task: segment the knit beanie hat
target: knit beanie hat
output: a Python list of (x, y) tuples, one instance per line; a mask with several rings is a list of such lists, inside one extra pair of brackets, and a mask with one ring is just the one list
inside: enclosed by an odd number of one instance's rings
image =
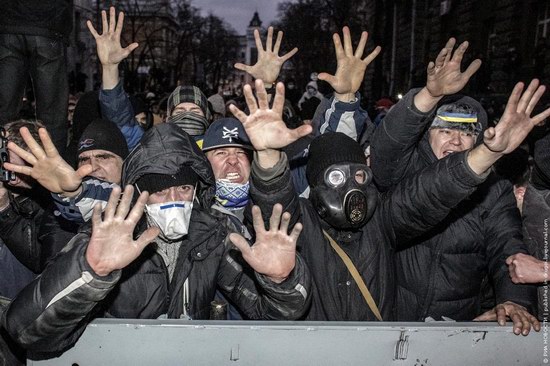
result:
[(430, 128), (436, 128), (455, 129), (471, 133), (476, 136), (479, 136), (486, 126), (486, 114), (479, 110), (481, 107), (478, 102), (470, 98), (461, 96), (461, 99), (451, 100), (445, 100), (445, 103), (440, 103)]
[(210, 111), (208, 107), (208, 101), (206, 97), (202, 91), (198, 87), (194, 86), (178, 86), (171, 94), (168, 99), (167, 104), (167, 115), (171, 116), (173, 111), (177, 105), (181, 104), (186, 102), (196, 104), (203, 111), (204, 115), (209, 122), (211, 119), (211, 115)]
[(192, 185), (194, 186), (199, 180), (198, 175), (194, 172), (192, 168), (188, 166), (185, 166), (175, 174), (147, 174), (139, 178), (136, 182), (136, 184), (140, 192), (147, 191), (152, 194), (174, 186)]
[(335, 132), (330, 132), (319, 136), (312, 141), (309, 148), (309, 155), (306, 170), (306, 176), (310, 186), (316, 186), (322, 177), (323, 173), (330, 165), (344, 163), (353, 163), (366, 164), (366, 157), (360, 145), (354, 140), (343, 133)]
[(78, 155), (86, 151), (99, 149), (108, 151), (120, 157), (124, 160), (128, 155), (129, 153), (126, 141), (119, 129), (114, 123), (101, 119), (95, 119), (87, 126), (79, 140), (77, 151)]

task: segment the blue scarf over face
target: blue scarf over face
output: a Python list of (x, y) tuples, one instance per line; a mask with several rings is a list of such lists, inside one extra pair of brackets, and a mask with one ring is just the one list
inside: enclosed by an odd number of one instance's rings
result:
[(248, 203), (249, 195), (249, 182), (244, 183), (246, 184), (232, 183), (226, 180), (216, 180), (216, 200), (224, 207), (229, 210), (238, 209), (244, 207)]

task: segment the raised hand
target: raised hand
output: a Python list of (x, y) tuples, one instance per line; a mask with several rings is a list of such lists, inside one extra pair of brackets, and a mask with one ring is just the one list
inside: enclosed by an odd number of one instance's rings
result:
[(260, 208), (255, 205), (252, 210), (254, 229), (256, 233), (256, 241), (251, 247), (243, 236), (235, 233), (230, 234), (230, 239), (233, 243), (242, 253), (244, 259), (255, 271), (268, 277), (273, 281), (279, 283), (284, 281), (295, 267), (296, 249), (296, 244), (303, 226), (299, 223), (296, 224), (289, 236), (288, 229), (291, 215), (287, 211), (282, 215), (282, 205), (276, 204), (273, 209), (269, 224), (269, 230), (265, 229)]
[(527, 336), (532, 327), (536, 332), (540, 331), (540, 323), (533, 315), (528, 312), (526, 308), (513, 302), (508, 301), (497, 305), (492, 309), (475, 318), (474, 321), (497, 321), (499, 325), (504, 326), (508, 317), (513, 321), (513, 330), (516, 335), (521, 335)]
[(5, 168), (14, 172), (31, 176), (50, 192), (57, 193), (67, 196), (75, 196), (80, 189), (83, 177), (91, 173), (93, 169), (91, 165), (83, 165), (75, 171), (59, 154), (45, 128), (40, 128), (38, 132), (43, 146), (43, 149), (34, 139), (26, 127), (22, 127), (19, 132), (29, 149), (29, 152), (12, 142), (8, 142), (8, 149), (16, 154), (24, 160), (28, 165), (18, 165), (10, 163), (4, 163)]
[(453, 49), (456, 43), (455, 38), (450, 38), (443, 49), (439, 53), (435, 61), (429, 62), (427, 69), (427, 81), (426, 88), (430, 95), (435, 98), (455, 94), (462, 90), (472, 76), (481, 67), (481, 60), (477, 59), (473, 61), (464, 72), (461, 72), (461, 64), (464, 54), (468, 47), (468, 42), (463, 42), (453, 53)]
[(550, 114), (550, 108), (549, 108), (533, 117), (530, 116), (538, 102), (545, 91), (545, 87), (539, 84), (539, 79), (533, 79), (526, 90), (523, 93), (524, 84), (520, 82), (514, 88), (510, 96), (504, 112), (496, 127), (492, 127), (487, 129), (484, 134), (484, 143), (487, 148), (493, 152), (503, 154), (508, 154), (517, 148), (524, 140), (533, 127), (547, 118)]
[(98, 58), (103, 66), (116, 66), (129, 55), (132, 51), (138, 47), (138, 43), (133, 43), (124, 48), (121, 45), (120, 39), (123, 27), (124, 19), (124, 13), (120, 11), (118, 18), (118, 23), (116, 20), (116, 12), (114, 7), (110, 7), (110, 18), (107, 22), (107, 14), (103, 9), (101, 13), (102, 17), (102, 33), (100, 36), (89, 19), (86, 24), (89, 30), (95, 39), (96, 42)]
[(265, 51), (262, 44), (258, 29), (254, 30), (254, 34), (256, 45), (258, 52), (258, 61), (252, 66), (247, 65), (240, 63), (235, 63), (234, 68), (247, 72), (256, 79), (260, 79), (266, 84), (271, 84), (275, 82), (280, 72), (281, 66), (299, 50), (296, 48), (281, 56), (278, 55), (283, 35), (282, 31), (278, 32), (276, 41), (274, 46), (272, 46), (273, 36), (273, 27), (269, 27), (267, 37)]
[(160, 230), (156, 227), (151, 227), (141, 234), (137, 240), (133, 240), (133, 232), (143, 213), (144, 208), (149, 196), (148, 192), (142, 192), (134, 206), (130, 209), (134, 190), (133, 186), (127, 185), (119, 204), (121, 191), (119, 187), (114, 188), (110, 196), (102, 220), (101, 213), (101, 204), (95, 204), (92, 219), (93, 228), (91, 237), (86, 252), (87, 261), (96, 274), (100, 276), (105, 276), (116, 270), (124, 268), (136, 259), (142, 252), (144, 248), (158, 236)]
[(362, 59), (368, 36), (368, 32), (362, 32), (358, 46), (354, 54), (353, 50), (350, 32), (348, 27), (343, 28), (344, 45), (342, 46), (340, 37), (336, 32), (333, 36), (333, 40), (337, 61), (337, 68), (335, 76), (324, 72), (319, 74), (319, 79), (327, 81), (332, 86), (335, 91), (335, 96), (338, 100), (347, 101), (352, 100), (359, 89), (364, 77), (367, 66), (377, 57), (381, 50), (381, 46), (377, 46), (372, 52)]
[(269, 108), (268, 97), (262, 80), (258, 79), (255, 82), (258, 103), (255, 99), (250, 85), (244, 85), (244, 95), (250, 114), (248, 115), (233, 105), (229, 107), (234, 116), (241, 121), (256, 151), (262, 151), (270, 149), (279, 149), (286, 146), (311, 132), (311, 126), (307, 125), (301, 126), (294, 130), (288, 129), (282, 119), (282, 115), (284, 104), (284, 85), (281, 83), (277, 83), (275, 96), (272, 108)]

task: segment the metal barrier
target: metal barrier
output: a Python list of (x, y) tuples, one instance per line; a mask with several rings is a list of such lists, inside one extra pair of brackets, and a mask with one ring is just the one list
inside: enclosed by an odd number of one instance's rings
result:
[(91, 365), (322, 365), (412, 365), (416, 366), (453, 365), (543, 365), (548, 363), (548, 330), (545, 323), (541, 332), (531, 332), (527, 337), (514, 335), (510, 323), (505, 328), (492, 323), (465, 323), (443, 322), (419, 323), (327, 322), (180, 321), (100, 319), (90, 324), (75, 346), (57, 358), (40, 361), (29, 359), (27, 364), (39, 366), (54, 365), (82, 366)]

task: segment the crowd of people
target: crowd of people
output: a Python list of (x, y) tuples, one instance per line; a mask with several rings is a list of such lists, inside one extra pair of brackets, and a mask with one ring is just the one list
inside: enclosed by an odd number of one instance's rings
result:
[[(73, 121), (67, 144), (53, 121), (10, 118), (3, 126), (8, 150), (2, 168), (8, 173), (0, 188), (0, 352), (21, 362), (27, 350), (51, 358), (75, 344), (89, 322), (100, 317), (151, 319), (211, 319), (214, 304), (224, 304), (224, 319), (343, 321), (495, 321), (502, 325), (511, 319), (515, 335), (526, 335), (549, 315), (543, 308), (547, 277), (547, 231), (550, 214), (550, 138), (544, 125), (550, 111), (538, 106), (545, 89), (537, 79), (516, 85), (497, 124), (491, 124), (482, 105), (461, 92), (482, 64), (478, 59), (460, 71), (468, 45), (451, 38), (427, 68), (426, 86), (409, 91), (398, 103), (382, 98), (376, 106), (380, 113), (374, 124), (361, 106), (360, 87), (369, 64), (380, 54), (380, 46), (366, 53), (368, 34), (363, 32), (355, 49), (347, 26), (333, 37), (337, 66), (335, 74), (321, 73), (316, 77), (332, 86), (332, 95), (320, 94), (316, 80), (308, 82), (305, 94), (294, 93), (294, 103), (285, 98), (285, 84), (277, 82), (282, 65), (298, 51), (279, 56), (283, 35), (269, 27), (264, 45), (257, 30), (258, 63), (234, 66), (250, 74), (256, 82), (243, 88), (244, 104), (227, 103), (219, 93), (208, 98), (197, 86), (179, 85), (167, 98), (161, 114), (125, 92), (118, 65), (139, 46), (136, 42), (122, 48), (123, 12), (103, 11), (100, 30), (88, 20), (87, 26), (95, 39), (102, 72), (102, 88), (68, 104)], [(509, 174), (497, 175), (499, 161), (520, 154), (532, 155)], [(64, 93), (49, 93), (65, 104), (69, 99)], [(0, 57), (0, 74), (6, 76)]]

